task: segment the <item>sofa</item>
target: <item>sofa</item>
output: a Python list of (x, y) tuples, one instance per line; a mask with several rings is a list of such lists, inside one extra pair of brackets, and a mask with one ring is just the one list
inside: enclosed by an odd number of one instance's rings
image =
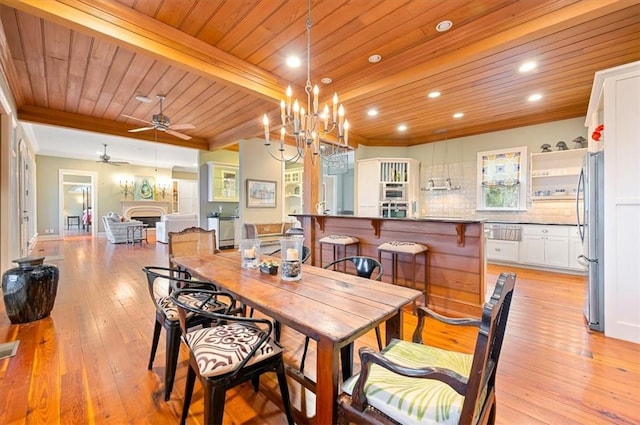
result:
[(166, 214), (162, 216), (161, 220), (156, 223), (156, 238), (157, 242), (166, 243), (170, 241), (168, 236), (169, 232), (179, 232), (190, 227), (198, 227), (199, 225), (198, 219), (196, 214), (184, 214), (175, 213), (171, 214)]
[(107, 213), (107, 215), (102, 217), (106, 236), (109, 242), (116, 244), (119, 243), (127, 243), (127, 229), (130, 224), (143, 224), (143, 222), (136, 220), (127, 220), (116, 213)]
[(293, 227), (295, 223), (287, 222), (278, 222), (276, 223), (245, 223), (244, 225), (246, 237), (248, 239), (259, 239), (261, 242), (261, 247), (267, 246), (278, 245), (280, 244), (280, 238), (283, 237), (288, 229)]

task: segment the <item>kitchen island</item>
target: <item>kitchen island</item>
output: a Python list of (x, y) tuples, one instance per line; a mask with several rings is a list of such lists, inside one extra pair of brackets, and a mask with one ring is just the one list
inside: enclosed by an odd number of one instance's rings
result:
[[(360, 240), (360, 255), (378, 258), (378, 245), (391, 241), (408, 241), (424, 244), (429, 248), (426, 263), (423, 255), (417, 258), (416, 280), (424, 287), (425, 266), (427, 270), (427, 285), (426, 304), (438, 312), (459, 316), (480, 316), (484, 302), (485, 284), (484, 220), (478, 219), (450, 218), (392, 218), (302, 214), (293, 214), (300, 222), (305, 234), (305, 244), (312, 249), (310, 263), (319, 267), (319, 239), (332, 234), (353, 236)], [(399, 255), (398, 260), (397, 285), (413, 287), (412, 257), (407, 255)], [(391, 282), (391, 260), (389, 255), (383, 255), (382, 260), (384, 271), (382, 281)], [(326, 265), (333, 254), (328, 246), (324, 246), (323, 260)], [(351, 251), (347, 255), (353, 255)]]

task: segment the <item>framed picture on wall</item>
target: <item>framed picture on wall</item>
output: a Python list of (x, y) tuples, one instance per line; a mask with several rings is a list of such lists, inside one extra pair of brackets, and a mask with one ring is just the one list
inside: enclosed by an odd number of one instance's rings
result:
[(276, 208), (276, 181), (268, 181), (247, 179), (246, 184), (247, 208)]
[(155, 200), (155, 178), (150, 176), (134, 176), (134, 200)]

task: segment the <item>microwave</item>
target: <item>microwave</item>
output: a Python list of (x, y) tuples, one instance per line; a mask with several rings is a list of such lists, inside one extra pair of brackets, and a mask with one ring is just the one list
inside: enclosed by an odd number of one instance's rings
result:
[(407, 201), (406, 184), (400, 184), (388, 183), (382, 185), (381, 196), (381, 200), (403, 201)]

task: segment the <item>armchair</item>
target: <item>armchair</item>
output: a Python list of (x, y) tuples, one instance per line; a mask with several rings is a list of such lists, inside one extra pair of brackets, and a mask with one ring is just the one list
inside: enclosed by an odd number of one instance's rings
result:
[[(445, 424), (494, 424), (496, 407), (495, 390), (495, 378), (515, 282), (515, 273), (502, 273), (499, 277), (492, 297), (484, 306), (481, 319), (447, 318), (421, 306), (418, 311), (418, 324), (413, 336), (413, 342), (394, 340), (380, 353), (366, 347), (360, 348), (361, 373), (343, 383), (343, 392), (338, 399), (338, 423), (343, 424), (349, 422), (361, 423), (394, 424), (440, 423)], [(437, 348), (422, 344), (422, 330), (427, 315), (450, 325), (464, 325), (480, 327), (473, 354), (466, 354)]]
[(166, 214), (162, 216), (161, 220), (156, 223), (156, 238), (157, 242), (165, 243), (169, 243), (169, 232), (179, 232), (187, 228), (199, 226), (198, 220), (196, 214)]

